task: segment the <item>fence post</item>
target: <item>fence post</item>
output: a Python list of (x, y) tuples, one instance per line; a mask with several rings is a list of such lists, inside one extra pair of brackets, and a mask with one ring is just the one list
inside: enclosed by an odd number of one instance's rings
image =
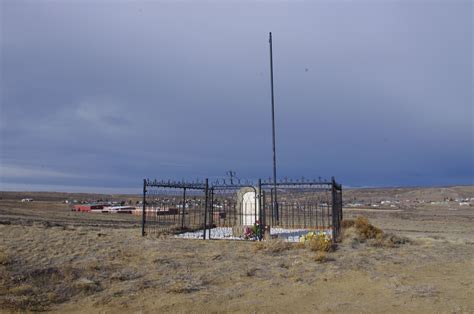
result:
[(183, 190), (183, 201), (182, 216), (181, 229), (184, 229), (185, 216), (186, 200), (186, 187), (184, 187)]
[(273, 227), (276, 223), (275, 222), (275, 212), (274, 208), (273, 193), (273, 189), (270, 189), (270, 194), (271, 210), (271, 224)]
[(340, 234), (341, 230), (342, 223), (343, 217), (343, 209), (342, 190), (342, 184), (338, 184), (338, 201), (340, 205), (338, 208), (339, 212), (338, 221), (338, 234)]
[(145, 236), (145, 232), (146, 214), (146, 187), (147, 183), (146, 179), (144, 179), (143, 184), (143, 191), (142, 210), (142, 229), (141, 233), (143, 238)]
[(332, 233), (333, 243), (336, 242), (336, 238), (337, 234), (336, 229), (336, 185), (335, 187), (336, 182), (334, 177), (331, 178), (332, 184), (331, 183), (332, 197)]
[(342, 184), (339, 184), (340, 192), (340, 199), (341, 203), (340, 212), (340, 218), (339, 222), (342, 223), (343, 217), (343, 207), (342, 192)]
[(204, 218), (203, 238), (205, 241), (206, 237), (206, 232), (207, 218), (208, 196), (208, 178), (206, 178), (205, 181), (205, 201)]
[(211, 187), (209, 194), (210, 194), (210, 202), (209, 221), (209, 226), (208, 239), (211, 239), (211, 229), (213, 225), (214, 219), (214, 187)]

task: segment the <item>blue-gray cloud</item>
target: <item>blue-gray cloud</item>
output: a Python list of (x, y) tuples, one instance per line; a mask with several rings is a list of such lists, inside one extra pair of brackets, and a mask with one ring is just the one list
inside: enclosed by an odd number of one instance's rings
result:
[(223, 175), (227, 169), (235, 169), (241, 177), (268, 177), (271, 173), (271, 149), (268, 30), (274, 33), (275, 86), (279, 176), (335, 176), (349, 185), (472, 184), (474, 179), (472, 24), (472, 1), (310, 2), (280, 3), (254, 2), (199, 2), (1, 1), (1, 188), (22, 184), (112, 187), (134, 187), (144, 177), (190, 178)]

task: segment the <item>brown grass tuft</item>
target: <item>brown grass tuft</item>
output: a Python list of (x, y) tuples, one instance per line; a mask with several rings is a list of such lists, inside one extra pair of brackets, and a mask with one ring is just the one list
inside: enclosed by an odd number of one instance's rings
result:
[(17, 296), (25, 295), (29, 295), (33, 293), (33, 288), (31, 285), (27, 284), (21, 284), (23, 285), (16, 286), (9, 289), (9, 293), (10, 293)]
[(51, 303), (58, 303), (62, 301), (63, 301), (63, 299), (58, 293), (54, 292), (49, 292), (46, 294), (47, 300)]
[(257, 242), (255, 242), (254, 247), (254, 251), (260, 251), (265, 249), (266, 247), (265, 242), (259, 241)]
[(380, 234), (374, 239), (369, 240), (369, 244), (376, 247), (390, 247), (388, 248), (398, 247), (403, 244), (410, 243), (409, 239), (405, 237), (401, 237), (393, 234), (388, 234), (382, 233), (384, 234)]
[(85, 293), (90, 294), (101, 290), (100, 286), (95, 282), (86, 278), (81, 278), (74, 283), (74, 288), (75, 288), (80, 291)]
[(358, 239), (358, 231), (354, 228), (356, 227), (351, 227), (342, 230), (342, 240), (345, 241), (349, 239)]
[(251, 277), (255, 276), (257, 269), (253, 267), (248, 269), (247, 269), (245, 274), (247, 277)]
[(254, 248), (255, 251), (262, 251), (270, 253), (278, 253), (291, 249), (292, 247), (291, 243), (286, 242), (280, 239), (271, 239), (273, 240), (263, 241), (259, 241), (255, 243)]
[(7, 265), (11, 263), (12, 261), (11, 257), (6, 253), (4, 252), (0, 252), (0, 265)]
[(305, 243), (301, 242), (297, 242), (299, 243), (294, 243), (293, 246), (295, 249), (305, 249), (306, 247)]
[(328, 261), (327, 254), (327, 253), (323, 251), (318, 251), (320, 252), (317, 252), (314, 258), (315, 261), (319, 263), (324, 263)]
[(198, 289), (200, 288), (188, 282), (183, 282), (179, 281), (181, 282), (176, 282), (170, 285), (167, 290), (168, 293), (182, 294), (183, 293), (189, 293), (200, 290)]

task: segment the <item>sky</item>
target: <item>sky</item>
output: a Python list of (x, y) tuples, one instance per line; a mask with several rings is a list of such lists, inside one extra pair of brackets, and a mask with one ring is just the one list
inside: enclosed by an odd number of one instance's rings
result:
[(0, 0), (0, 190), (103, 191), (140, 192), (143, 178), (173, 179), (220, 178), (230, 169), (245, 179), (269, 178), (272, 174), (270, 67), (268, 33), (273, 34), (277, 167), (277, 178), (335, 178), (345, 186), (393, 186), (474, 184), (473, 33), (473, 2), (456, 0), (432, 1), (150, 1), (44, 1)]

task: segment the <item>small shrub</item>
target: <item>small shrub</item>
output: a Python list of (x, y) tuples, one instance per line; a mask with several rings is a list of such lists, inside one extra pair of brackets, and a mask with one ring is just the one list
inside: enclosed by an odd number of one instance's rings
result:
[(307, 241), (306, 242), (307, 247), (312, 251), (317, 252), (327, 252), (331, 251), (332, 247), (332, 242), (325, 237), (323, 236), (319, 236), (311, 239)]
[(355, 227), (361, 239), (361, 240), (374, 239), (383, 236), (383, 231), (369, 223), (368, 219), (365, 217), (358, 217), (355, 222)]
[(342, 219), (341, 225), (343, 229), (345, 229), (353, 227), (355, 225), (355, 221), (352, 219), (344, 219), (343, 221)]
[[(365, 242), (369, 245), (377, 247), (397, 247), (401, 244), (409, 243), (410, 242), (408, 238), (401, 237), (391, 234), (386, 234), (380, 229), (372, 225), (366, 217), (358, 217), (354, 222), (353, 220), (353, 226), (344, 229), (342, 233), (342, 238), (343, 242), (349, 243), (354, 249), (361, 243)], [(352, 223), (346, 223), (346, 226), (350, 226)]]
[(333, 249), (333, 245), (331, 237), (329, 235), (325, 233), (316, 232), (310, 231), (312, 232), (309, 232), (305, 235), (300, 236), (299, 241), (299, 243), (307, 247), (312, 251), (322, 251), (327, 252)]

